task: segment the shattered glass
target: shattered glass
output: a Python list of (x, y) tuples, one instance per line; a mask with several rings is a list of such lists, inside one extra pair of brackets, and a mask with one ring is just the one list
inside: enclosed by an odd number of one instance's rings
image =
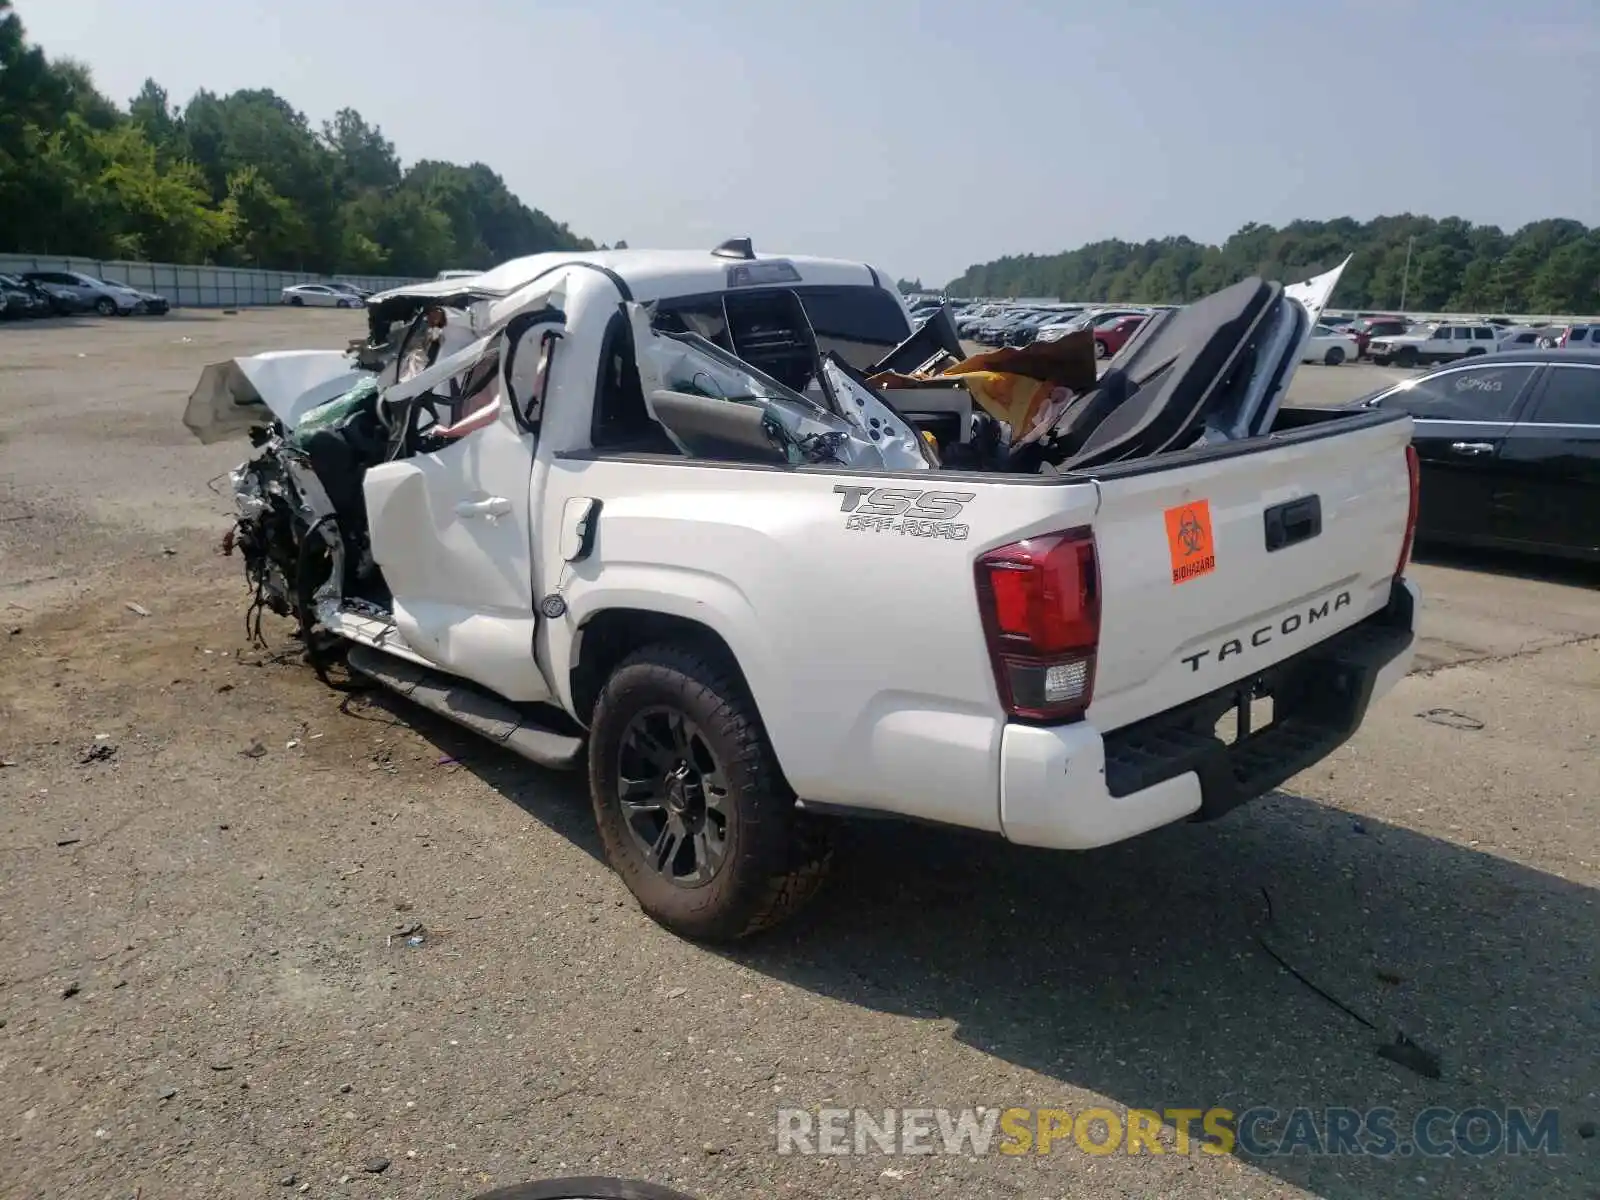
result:
[[(649, 397), (662, 390), (759, 408), (769, 437), (791, 464), (826, 463), (869, 469), (926, 469), (933, 465), (918, 445), (918, 436), (901, 422), (891, 438), (883, 422), (893, 414), (879, 403), (883, 416), (850, 420), (834, 414), (821, 404), (788, 387), (697, 334), (655, 331), (647, 307), (635, 303), (629, 306), (641, 386), (652, 415), (684, 453), (692, 453), (657, 415)], [(880, 420), (880, 430), (870, 426), (870, 419)]]

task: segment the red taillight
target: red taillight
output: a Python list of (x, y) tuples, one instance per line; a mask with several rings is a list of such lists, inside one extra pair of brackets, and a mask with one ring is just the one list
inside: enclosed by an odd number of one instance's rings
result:
[(1041, 535), (984, 553), (976, 565), (976, 583), (980, 612), (1002, 703), (1011, 716), (1060, 722), (1080, 719), (1090, 703), (1100, 623), (1099, 580), (1093, 534), (1088, 528)]
[(1420, 466), (1417, 452), (1413, 444), (1407, 444), (1406, 449), (1406, 457), (1409, 485), (1409, 506), (1404, 534), (1395, 573), (1397, 577), (1403, 573), (1409, 561), (1413, 546), (1418, 517), (1420, 489)]

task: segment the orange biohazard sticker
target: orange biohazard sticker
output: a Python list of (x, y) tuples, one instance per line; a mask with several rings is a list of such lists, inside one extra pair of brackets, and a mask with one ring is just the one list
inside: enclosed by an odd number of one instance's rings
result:
[(1167, 509), (1164, 514), (1174, 586), (1214, 572), (1216, 563), (1209, 502), (1202, 499)]

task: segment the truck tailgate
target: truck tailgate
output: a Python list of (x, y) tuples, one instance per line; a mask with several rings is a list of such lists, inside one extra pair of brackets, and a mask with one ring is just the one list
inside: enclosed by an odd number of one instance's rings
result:
[(1403, 542), (1409, 506), (1409, 476), (1405, 458), (1412, 422), (1402, 419), (1375, 423), (1335, 418), (1320, 426), (1238, 447), (1233, 453), (1195, 452), (1191, 463), (1154, 460), (1093, 471), (1101, 494), (1094, 527), (1100, 567), (1102, 621), (1089, 719), (1102, 732), (1120, 728), (1252, 675), (1362, 620), (1385, 606)]

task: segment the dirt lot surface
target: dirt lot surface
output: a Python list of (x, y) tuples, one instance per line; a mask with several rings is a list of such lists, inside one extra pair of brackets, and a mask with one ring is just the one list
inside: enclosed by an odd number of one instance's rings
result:
[[(1418, 565), (1426, 600), (1420, 668), (1374, 711), (1354, 742), (1277, 794), (1211, 825), (1176, 827), (1101, 853), (1058, 857), (950, 834), (875, 823), (849, 831), (832, 883), (800, 922), (735, 953), (716, 953), (679, 941), (645, 920), (601, 861), (580, 780), (542, 774), (381, 698), (329, 692), (296, 660), (284, 624), (268, 622), (266, 651), (248, 645), (239, 564), (216, 555), (229, 504), (205, 485), (242, 456), (242, 444), (198, 447), (178, 419), (203, 363), (263, 348), (339, 344), (360, 331), (357, 313), (263, 312), (0, 328), (0, 1194), (9, 1197), (462, 1197), (522, 1179), (582, 1172), (648, 1177), (710, 1200), (936, 1197), (1600, 1197), (1600, 905), (1600, 580), (1501, 560)], [(1559, 1108), (1560, 1156), (1091, 1156), (1066, 1138), (1050, 1155), (778, 1157), (773, 1130), (779, 1105), (1245, 1109), (1306, 1107), (1396, 1108), (1400, 1132), (1425, 1108)], [(1375, 387), (1373, 368), (1302, 368), (1296, 397), (1329, 404)], [(1375, 1054), (1399, 1030), (1439, 1057), (1438, 1079)], [(1282, 967), (1263, 946), (1377, 1028), (1367, 1028)]]

